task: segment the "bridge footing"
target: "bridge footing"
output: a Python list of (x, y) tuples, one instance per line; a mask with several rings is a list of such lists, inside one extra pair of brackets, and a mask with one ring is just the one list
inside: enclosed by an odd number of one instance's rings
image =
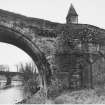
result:
[(11, 79), (12, 78), (8, 77), (7, 78), (6, 86), (9, 85), (11, 85)]

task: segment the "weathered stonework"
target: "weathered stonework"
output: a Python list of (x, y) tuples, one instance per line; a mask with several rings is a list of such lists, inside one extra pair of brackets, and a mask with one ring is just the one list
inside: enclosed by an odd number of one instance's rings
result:
[[(80, 57), (82, 60), (80, 61), (85, 61), (84, 64), (87, 67), (81, 72), (84, 73), (79, 75), (81, 76), (82, 74), (82, 80), (80, 77), (81, 84), (85, 87), (91, 87), (91, 78), (90, 73), (91, 75), (90, 65), (94, 63), (96, 59), (94, 61), (94, 55), (99, 55), (99, 51), (101, 51), (101, 55), (103, 54), (104, 56), (105, 49), (104, 51), (105, 39), (105, 30), (91, 25), (83, 24), (66, 24), (56, 23), (40, 19), (32, 18), (27, 17), (9, 12), (2, 10), (0, 10), (0, 41), (12, 44), (22, 49), (30, 55), (38, 67), (39, 70), (42, 77), (45, 80), (49, 78), (56, 73), (57, 74), (61, 74), (58, 72), (69, 72), (70, 79), (72, 76), (73, 71), (78, 70), (78, 67), (81, 70), (79, 66), (83, 64), (78, 65), (77, 67)], [(79, 74), (75, 74), (77, 71), (73, 74), (77, 75)], [(75, 44), (75, 49), (74, 47)], [(74, 56), (75, 58), (72, 57)]]

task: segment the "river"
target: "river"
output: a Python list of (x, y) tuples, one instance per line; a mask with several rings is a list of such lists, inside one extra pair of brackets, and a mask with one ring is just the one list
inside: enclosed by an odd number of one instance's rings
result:
[(28, 92), (25, 92), (23, 86), (21, 86), (21, 81), (12, 81), (12, 87), (5, 88), (1, 88), (6, 84), (6, 81), (2, 81), (4, 80), (0, 81), (0, 88), (1, 86), (0, 93), (0, 104), (14, 104), (21, 101), (28, 96)]

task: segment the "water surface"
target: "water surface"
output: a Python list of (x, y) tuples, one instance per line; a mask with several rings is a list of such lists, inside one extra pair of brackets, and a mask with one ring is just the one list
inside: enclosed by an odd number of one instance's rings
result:
[[(12, 81), (12, 87), (6, 88), (4, 89), (0, 89), (0, 104), (14, 104), (21, 101), (28, 96), (28, 92), (25, 92), (23, 86), (19, 85), (22, 83), (19, 81)], [(3, 87), (6, 83), (6, 81), (0, 81), (0, 86)]]

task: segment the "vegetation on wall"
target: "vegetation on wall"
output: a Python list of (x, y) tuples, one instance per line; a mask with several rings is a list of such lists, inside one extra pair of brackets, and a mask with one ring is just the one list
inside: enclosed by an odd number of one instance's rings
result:
[(39, 82), (40, 82), (38, 78), (39, 75), (37, 71), (36, 72), (36, 68), (35, 65), (34, 65), (30, 63), (28, 64), (27, 62), (24, 67), (23, 63), (22, 65), (21, 63), (19, 67), (18, 65), (18, 69), (20, 69), (18, 71), (22, 73), (23, 73), (22, 76), (22, 81), (25, 89), (31, 93), (32, 94), (36, 93), (38, 91), (39, 87)]

